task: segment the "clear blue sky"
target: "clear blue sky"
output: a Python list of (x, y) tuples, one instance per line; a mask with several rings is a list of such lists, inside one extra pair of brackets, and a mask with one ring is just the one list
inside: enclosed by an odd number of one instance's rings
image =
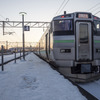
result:
[[(21, 15), (19, 15), (19, 12), (23, 12), (23, 11), (27, 13), (26, 17), (25, 15), (25, 20), (28, 21), (51, 21), (52, 19), (55, 15), (60, 6), (64, 0), (4, 0), (0, 0), (0, 20), (4, 20), (4, 18), (8, 18), (13, 21), (20, 20), (21, 22)], [(70, 13), (80, 11), (87, 11), (92, 7), (97, 4), (98, 4), (94, 9), (90, 10), (90, 12), (93, 11), (92, 13), (94, 14), (99, 11), (100, 11), (100, 3), (99, 5), (100, 1), (98, 0), (69, 0), (68, 4), (65, 6), (63, 10), (60, 14), (64, 13), (63, 12), (63, 11), (67, 11), (67, 13)], [(12, 29), (8, 29), (5, 31), (15, 31), (16, 33), (16, 34), (8, 36), (2, 36), (2, 29), (0, 29), (0, 38), (1, 40), (16, 41), (21, 41), (22, 37), (21, 37), (22, 35), (21, 30)], [(33, 41), (38, 41), (41, 36), (43, 33), (42, 29), (31, 29), (31, 31), (25, 33), (26, 37), (25, 41), (30, 41), (35, 42)], [(96, 15), (100, 17), (100, 13), (99, 13)], [(66, 1), (68, 0), (65, 0)]]

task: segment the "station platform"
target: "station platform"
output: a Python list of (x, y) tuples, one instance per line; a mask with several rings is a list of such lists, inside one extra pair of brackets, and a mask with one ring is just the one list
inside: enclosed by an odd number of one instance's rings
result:
[(12, 62), (5, 65), (5, 69), (2, 73), (2, 71), (0, 71), (0, 100), (86, 100), (86, 98), (81, 94), (76, 86), (72, 85), (72, 83), (67, 80), (61, 75), (56, 71), (51, 68), (48, 64), (36, 56), (35, 54), (31, 53), (30, 54), (26, 56), (26, 60), (25, 61), (21, 60), (17, 60), (17, 63)]

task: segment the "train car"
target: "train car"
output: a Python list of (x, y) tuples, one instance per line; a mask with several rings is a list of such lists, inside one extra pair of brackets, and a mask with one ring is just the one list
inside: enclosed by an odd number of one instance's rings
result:
[(59, 71), (71, 79), (78, 82), (85, 82), (100, 78), (100, 18), (91, 14), (92, 13), (86, 12), (74, 12), (76, 13), (65, 14), (54, 17), (51, 22), (50, 27), (51, 28), (48, 28), (41, 38), (38, 45), (36, 46), (38, 47), (37, 54), (38, 54), (42, 57), (55, 64), (58, 66)]

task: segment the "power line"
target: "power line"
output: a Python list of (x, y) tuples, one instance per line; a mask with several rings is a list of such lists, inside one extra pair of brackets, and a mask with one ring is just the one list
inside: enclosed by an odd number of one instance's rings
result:
[(94, 14), (94, 15), (98, 14), (100, 11), (99, 11)]
[(7, 18), (4, 17), (0, 14), (1, 17), (5, 20)]
[(55, 15), (57, 15), (57, 14), (63, 5), (65, 1), (66, 0), (64, 0), (57, 11)]
[(92, 7), (86, 11), (89, 11), (93, 9), (100, 4), (100, 3), (98, 3)]
[(58, 14), (62, 13), (61, 12), (68, 3), (70, 1), (68, 0), (67, 1), (63, 7)]
[(97, 8), (91, 11), (92, 12), (93, 12), (99, 9), (100, 7)]

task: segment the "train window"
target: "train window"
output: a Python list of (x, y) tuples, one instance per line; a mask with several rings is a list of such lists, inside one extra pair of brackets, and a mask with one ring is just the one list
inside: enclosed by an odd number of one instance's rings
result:
[(80, 24), (80, 43), (88, 43), (88, 24)]
[(56, 20), (58, 21), (54, 21), (54, 31), (68, 31), (72, 30), (72, 20)]
[(96, 35), (100, 35), (100, 21), (96, 20), (98, 21), (94, 21), (94, 34)]
[(58, 20), (54, 21), (54, 34), (52, 35), (74, 35), (73, 28), (73, 21), (71, 20), (66, 20), (62, 19), (64, 20)]

